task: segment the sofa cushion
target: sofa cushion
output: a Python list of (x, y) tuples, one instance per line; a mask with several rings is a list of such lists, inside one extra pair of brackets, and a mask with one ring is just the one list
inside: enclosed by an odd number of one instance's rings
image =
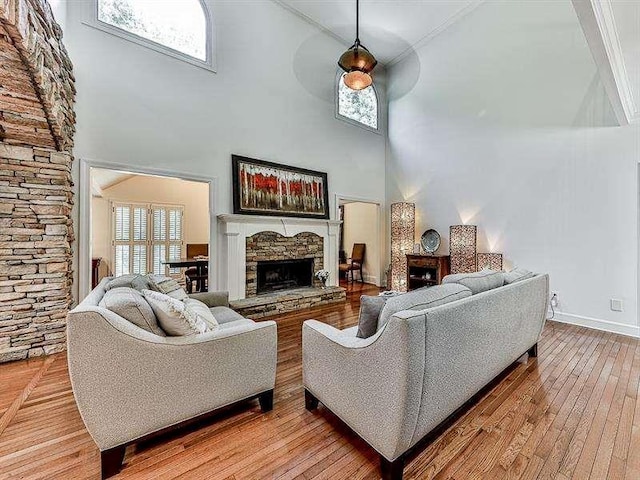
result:
[(186, 292), (175, 279), (161, 275), (154, 275), (152, 274), (148, 276), (149, 285), (148, 289), (159, 292), (179, 300), (184, 300), (189, 298)]
[(468, 287), (474, 295), (486, 291), (503, 286), (504, 284), (504, 272), (486, 269), (479, 272), (457, 274), (449, 275), (443, 278), (442, 283), (447, 284), (457, 283)]
[(222, 306), (218, 306), (216, 307), (211, 307), (210, 310), (213, 315), (217, 321), (219, 325), (222, 325), (233, 321), (242, 320), (245, 318), (235, 311), (230, 308)]
[(380, 314), (378, 322), (378, 329), (385, 325), (391, 316), (398, 312), (406, 310), (421, 310), (431, 308), (448, 303), (471, 296), (472, 294), (471, 290), (465, 286), (457, 283), (441, 285), (430, 287), (425, 287), (394, 297), (388, 298)]
[(226, 330), (237, 327), (241, 327), (254, 324), (255, 322), (252, 320), (244, 318), (240, 318), (242, 319), (233, 320), (226, 323), (219, 324), (221, 325), (218, 327), (222, 330)]
[(162, 293), (151, 290), (143, 290), (142, 294), (148, 302), (156, 315), (158, 323), (168, 336), (184, 336), (204, 333), (218, 327), (217, 321), (207, 306), (198, 300), (188, 298), (183, 302)]
[(121, 317), (145, 330), (160, 336), (167, 336), (164, 332), (158, 325), (156, 317), (151, 307), (139, 291), (129, 287), (115, 287), (106, 292), (99, 304), (100, 307), (105, 308), (117, 314)]
[(381, 296), (367, 296), (363, 295), (360, 299), (360, 307), (358, 324), (358, 328), (356, 336), (360, 338), (367, 338), (375, 334), (377, 330), (380, 314), (386, 302), (389, 297)]
[(514, 268), (512, 271), (504, 273), (504, 283), (507, 284), (515, 283), (524, 280), (534, 277), (534, 273), (522, 268)]
[(115, 288), (121, 287), (125, 287), (132, 288), (138, 291), (150, 288), (150, 283), (148, 278), (146, 275), (134, 274), (128, 274), (117, 277), (115, 277), (105, 284), (105, 290), (108, 291)]

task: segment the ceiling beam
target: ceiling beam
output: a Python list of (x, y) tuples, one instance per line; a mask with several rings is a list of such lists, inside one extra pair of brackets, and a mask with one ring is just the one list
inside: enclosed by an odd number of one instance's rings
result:
[(637, 120), (640, 116), (632, 94), (629, 78), (626, 69), (610, 0), (572, 0), (573, 5), (600, 75), (603, 84), (619, 124), (623, 126)]

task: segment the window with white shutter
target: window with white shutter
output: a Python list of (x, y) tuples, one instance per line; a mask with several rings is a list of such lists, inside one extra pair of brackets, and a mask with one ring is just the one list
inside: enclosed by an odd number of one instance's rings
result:
[(113, 249), (113, 273), (117, 276), (133, 273), (140, 274), (152, 273), (163, 275), (180, 275), (180, 269), (170, 269), (163, 263), (170, 259), (178, 259), (182, 257), (183, 245), (183, 222), (184, 206), (112, 203), (113, 231), (112, 241)]

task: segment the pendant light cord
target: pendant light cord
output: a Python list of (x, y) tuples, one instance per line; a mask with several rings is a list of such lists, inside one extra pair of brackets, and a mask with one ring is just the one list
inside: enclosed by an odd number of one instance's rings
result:
[(359, 0), (356, 0), (356, 42), (354, 43), (358, 44), (360, 43), (359, 38)]

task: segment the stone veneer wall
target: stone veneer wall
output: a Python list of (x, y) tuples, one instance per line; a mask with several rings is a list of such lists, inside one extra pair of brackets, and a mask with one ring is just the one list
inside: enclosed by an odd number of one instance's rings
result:
[[(286, 237), (274, 232), (261, 232), (246, 238), (246, 285), (245, 294), (247, 298), (256, 296), (257, 288), (257, 261), (270, 261), (314, 258), (314, 272), (323, 269), (324, 255), (324, 242), (322, 236), (309, 232), (304, 232), (292, 237)], [(321, 282), (314, 278), (314, 287), (321, 287)]]
[(49, 5), (43, 0), (0, 0), (0, 362), (57, 352), (65, 348), (65, 319), (71, 301), (73, 227), (71, 217), (73, 195), (71, 175), (73, 138), (75, 119), (73, 108), (75, 92), (71, 63), (62, 42), (62, 32), (55, 22)]

